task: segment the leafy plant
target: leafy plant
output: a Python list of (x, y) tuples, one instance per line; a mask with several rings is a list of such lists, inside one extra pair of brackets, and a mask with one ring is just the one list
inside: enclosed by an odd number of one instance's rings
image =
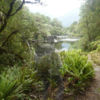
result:
[(35, 77), (36, 73), (31, 67), (31, 69), (27, 67), (21, 67), (23, 68), (19, 67), (12, 67), (14, 68), (10, 68), (1, 73), (0, 78), (0, 100), (20, 100), (18, 99), (22, 100), (30, 95), (28, 95), (28, 94), (33, 91), (37, 92), (41, 90), (43, 86), (39, 80), (38, 82), (36, 78)]
[(62, 65), (60, 57), (57, 53), (54, 52), (45, 56), (41, 57), (41, 59), (35, 64), (37, 69), (37, 74), (40, 80), (42, 80), (44, 83), (45, 88), (44, 86), (45, 90), (46, 89), (50, 86), (52, 89), (56, 88), (59, 84), (60, 79), (61, 81), (60, 77), (60, 73), (59, 70)]
[(77, 50), (74, 50), (66, 52), (65, 51), (60, 53), (60, 54), (62, 61), (63, 65), (61, 69), (60, 70), (61, 74), (66, 81), (67, 79), (67, 88), (73, 89), (70, 91), (76, 92), (74, 91), (81, 92), (79, 91), (84, 91), (85, 87), (86, 87), (88, 82), (90, 82), (90, 79), (92, 79), (94, 75), (94, 71), (91, 63), (89, 61), (88, 63), (88, 59), (87, 56), (81, 54), (83, 53), (79, 50), (75, 51)]
[(100, 45), (98, 45), (97, 50), (99, 53), (100, 49)]
[[(13, 100), (17, 97), (24, 96), (23, 92), (23, 88), (21, 83), (20, 85), (19, 79), (20, 73), (19, 69), (14, 67), (15, 68), (9, 69), (8, 70), (8, 71), (3, 72), (0, 76), (0, 100), (4, 100), (2, 99), (7, 100)], [(17, 76), (16, 74), (17, 72)]]
[(99, 48), (100, 44), (100, 40), (99, 40), (92, 42), (90, 45), (90, 50), (97, 50), (95, 49)]
[(97, 50), (95, 50), (90, 53), (91, 57), (91, 59), (93, 62), (94, 63), (97, 65), (100, 65), (100, 52), (98, 47)]

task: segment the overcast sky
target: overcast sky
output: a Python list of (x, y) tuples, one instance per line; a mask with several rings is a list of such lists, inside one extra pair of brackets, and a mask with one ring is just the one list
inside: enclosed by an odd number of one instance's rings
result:
[(75, 9), (76, 9), (80, 8), (81, 4), (81, 1), (83, 0), (41, 0), (44, 2), (44, 6), (38, 5), (31, 5), (29, 4), (27, 5), (31, 12), (37, 12), (53, 17), (57, 17), (57, 18), (62, 16), (74, 10)]

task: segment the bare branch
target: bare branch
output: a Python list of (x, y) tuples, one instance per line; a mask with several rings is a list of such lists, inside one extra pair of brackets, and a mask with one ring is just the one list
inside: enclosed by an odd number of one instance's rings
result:
[(3, 42), (1, 47), (5, 46), (5, 45), (9, 40), (12, 36), (18, 33), (18, 30), (13, 31), (9, 36), (8, 36), (4, 42)]
[(8, 10), (7, 17), (9, 17), (12, 12), (14, 5), (16, 0), (13, 0), (10, 4), (10, 9)]
[(18, 7), (14, 13), (10, 14), (10, 16), (12, 16), (16, 14), (21, 8), (22, 10), (23, 5), (25, 4), (25, 0), (23, 0), (23, 1), (19, 7)]
[(5, 17), (4, 22), (1, 26), (0, 28), (0, 32), (2, 32), (5, 28), (7, 26), (7, 22), (9, 18), (11, 13), (12, 13), (13, 7), (15, 3), (16, 0), (13, 0), (10, 4), (10, 8), (7, 13)]
[(10, 7), (7, 13), (3, 12), (5, 14), (5, 18), (3, 22), (3, 23), (0, 28), (0, 32), (2, 32), (5, 28), (7, 25), (8, 20), (11, 16), (15, 15), (18, 11), (20, 11), (25, 3), (31, 4), (35, 4), (40, 3), (40, 0), (36, 0), (33, 2), (23, 0), (21, 4), (16, 10), (16, 11), (12, 13), (14, 5), (16, 1), (17, 0), (12, 0), (11, 4), (10, 2)]
[(25, 3), (26, 3), (29, 4), (27, 3), (32, 4), (37, 4), (39, 2), (37, 2), (25, 1)]
[(36, 2), (27, 1), (23, 0), (21, 4), (16, 10), (15, 12), (10, 15), (11, 16), (15, 15), (18, 11), (20, 11), (25, 3), (30, 4), (37, 4), (41, 1), (39, 0), (34, 1)]

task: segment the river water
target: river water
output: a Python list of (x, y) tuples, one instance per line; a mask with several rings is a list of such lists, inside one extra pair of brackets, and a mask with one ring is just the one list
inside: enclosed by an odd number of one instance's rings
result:
[(72, 48), (72, 46), (75, 42), (79, 40), (80, 39), (74, 38), (67, 38), (69, 37), (65, 38), (64, 37), (59, 39), (58, 38), (58, 42), (56, 42), (54, 47), (55, 49), (55, 51), (66, 51), (71, 48)]
[(38, 57), (39, 56), (40, 57), (46, 55), (46, 54), (50, 54), (51, 52), (55, 52), (66, 51), (71, 48), (72, 48), (72, 45), (78, 40), (72, 39), (67, 39), (67, 41), (64, 40), (64, 41), (59, 40), (59, 41), (52, 43), (39, 43), (35, 45), (35, 51)]
[(65, 41), (63, 42), (59, 42), (55, 44), (55, 51), (66, 51), (71, 48), (74, 43), (73, 42), (69, 42)]

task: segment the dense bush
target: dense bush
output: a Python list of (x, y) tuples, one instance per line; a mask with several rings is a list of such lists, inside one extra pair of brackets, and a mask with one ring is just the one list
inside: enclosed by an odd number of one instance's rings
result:
[[(33, 69), (35, 68), (29, 67), (18, 67), (18, 66), (6, 69), (0, 74), (0, 100), (28, 100), (39, 99), (39, 95), (42, 95), (43, 97), (43, 93), (46, 88), (46, 87), (50, 86), (52, 90), (59, 88), (60, 84), (63, 84), (60, 82), (62, 82), (60, 78), (61, 75), (64, 81), (65, 93), (67, 92), (68, 93), (72, 92), (75, 93), (84, 91), (86, 87), (94, 75), (94, 71), (92, 66), (90, 62), (88, 62), (88, 58), (80, 51), (71, 50), (73, 51), (71, 51), (64, 51), (60, 53), (60, 56), (56, 53), (49, 54), (43, 57), (35, 64), (36, 68), (36, 70)], [(50, 91), (52, 92), (54, 91)]]
[(66, 87), (65, 89), (66, 91), (71, 90), (71, 92), (79, 92), (84, 91), (87, 85), (90, 81), (90, 79), (92, 79), (94, 75), (94, 71), (91, 63), (87, 61), (89, 60), (88, 59), (84, 54), (83, 56), (81, 51), (77, 51), (73, 50), (71, 51), (65, 52), (65, 51), (60, 53), (60, 54), (63, 64), (62, 68), (60, 70), (62, 75), (64, 79), (64, 80), (68, 80), (65, 82), (67, 82), (65, 87)]
[(100, 51), (100, 45), (98, 45), (97, 50), (99, 53)]
[(34, 94), (36, 91), (36, 93), (40, 93), (38, 92), (42, 90), (41, 86), (42, 87), (43, 87), (40, 81), (37, 81), (37, 79), (35, 77), (36, 74), (33, 69), (31, 69), (24, 67), (23, 68), (13, 67), (14, 68), (10, 68), (6, 71), (5, 69), (5, 71), (1, 73), (0, 78), (0, 100), (26, 100), (26, 97), (27, 99), (30, 95), (28, 94), (31, 92), (33, 92), (33, 96), (34, 95), (36, 94)]
[(60, 74), (59, 70), (62, 65), (60, 57), (58, 54), (53, 52), (53, 53), (47, 55), (42, 57), (36, 64), (36, 66), (38, 73), (38, 77), (40, 77), (40, 79), (44, 81), (44, 84), (49, 84), (49, 86), (51, 82), (51, 85), (55, 84), (56, 86), (56, 81), (57, 83), (60, 79), (58, 78), (60, 78)]
[(95, 65), (100, 65), (100, 45), (98, 45), (97, 49), (90, 52), (89, 54), (91, 57), (91, 59)]
[(99, 48), (100, 44), (100, 40), (96, 40), (98, 41), (91, 42), (89, 46), (90, 50), (97, 50), (95, 49)]

